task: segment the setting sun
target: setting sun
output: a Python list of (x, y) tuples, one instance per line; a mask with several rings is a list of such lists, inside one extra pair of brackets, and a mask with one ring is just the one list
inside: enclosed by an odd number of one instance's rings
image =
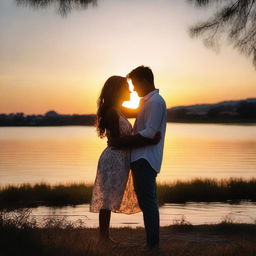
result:
[(124, 101), (123, 106), (129, 108), (134, 109), (138, 108), (140, 100), (140, 98), (137, 93), (138, 92), (134, 91), (134, 87), (131, 81), (132, 80), (128, 80), (129, 86), (129, 88), (131, 92), (130, 97), (130, 101)]

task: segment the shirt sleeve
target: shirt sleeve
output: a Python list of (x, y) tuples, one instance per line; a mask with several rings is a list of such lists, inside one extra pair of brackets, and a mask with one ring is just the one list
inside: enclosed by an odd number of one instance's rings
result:
[(153, 101), (149, 103), (145, 110), (146, 111), (145, 115), (146, 121), (145, 129), (138, 131), (139, 134), (144, 137), (153, 139), (157, 131), (160, 131), (161, 123), (163, 118), (164, 110), (164, 103), (163, 105), (161, 101)]

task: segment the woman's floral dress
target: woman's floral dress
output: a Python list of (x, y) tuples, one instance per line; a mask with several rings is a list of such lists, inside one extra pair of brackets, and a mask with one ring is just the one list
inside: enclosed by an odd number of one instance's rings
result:
[[(100, 157), (98, 162), (97, 173), (93, 189), (92, 197), (90, 205), (90, 212), (98, 212), (102, 209), (108, 209), (114, 212), (120, 213), (131, 214), (136, 213), (141, 211), (139, 207), (136, 195), (134, 190), (133, 181), (132, 175), (130, 169), (130, 150), (114, 150), (110, 148), (112, 147), (107, 147), (102, 153)], [(120, 115), (119, 118), (119, 122), (120, 136), (130, 135), (132, 132), (132, 127), (128, 120), (124, 116)], [(107, 131), (107, 137), (109, 134)]]

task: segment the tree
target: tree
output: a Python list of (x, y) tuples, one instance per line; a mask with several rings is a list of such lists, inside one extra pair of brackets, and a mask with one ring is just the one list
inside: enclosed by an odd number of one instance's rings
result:
[(196, 6), (201, 7), (208, 6), (212, 4), (218, 4), (218, 9), (215, 14), (206, 21), (201, 22), (194, 26), (190, 27), (190, 33), (192, 37), (202, 36), (206, 46), (213, 47), (218, 47), (219, 40), (222, 34), (227, 34), (228, 39), (233, 46), (248, 57), (252, 57), (254, 66), (256, 67), (256, 0), (188, 0), (189, 2), (193, 2)]
[(238, 106), (237, 111), (240, 115), (241, 118), (256, 118), (256, 104), (255, 102), (251, 102), (241, 101), (239, 105)]
[(58, 12), (63, 16), (65, 16), (74, 8), (86, 8), (90, 5), (95, 5), (97, 4), (97, 0), (16, 0), (18, 6), (19, 5), (23, 5), (27, 6), (27, 5), (31, 6), (35, 8), (47, 7), (52, 4), (56, 4)]
[[(193, 37), (201, 36), (206, 46), (218, 48), (219, 46), (219, 40), (223, 34), (227, 34), (227, 38), (233, 46), (248, 57), (252, 57), (253, 63), (256, 69), (256, 0), (187, 0), (188, 2), (192, 2), (198, 7), (210, 6), (214, 4), (218, 4), (218, 9), (215, 14), (206, 21), (200, 22), (190, 28), (190, 35)], [(18, 5), (29, 5), (35, 8), (46, 7), (51, 4), (55, 4), (59, 13), (64, 16), (74, 8), (86, 8), (90, 5), (97, 6), (97, 0), (16, 0)]]
[(168, 112), (168, 119), (172, 121), (180, 120), (185, 119), (187, 118), (188, 110), (184, 107), (176, 109), (170, 109)]

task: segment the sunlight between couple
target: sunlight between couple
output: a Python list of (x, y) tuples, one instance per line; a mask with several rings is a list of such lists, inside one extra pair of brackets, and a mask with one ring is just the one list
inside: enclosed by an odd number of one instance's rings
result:
[[(146, 233), (146, 248), (150, 249), (159, 248), (159, 212), (156, 191), (156, 177), (160, 170), (162, 161), (167, 115), (165, 100), (159, 94), (159, 90), (155, 88), (154, 81), (154, 77), (151, 69), (144, 66), (139, 66), (128, 74), (126, 78), (119, 76), (112, 76), (105, 82), (98, 100), (97, 123), (98, 136), (102, 138), (106, 136), (108, 139), (108, 145), (99, 157), (97, 172), (90, 207), (90, 211), (99, 213), (99, 219), (100, 241), (114, 243), (114, 242), (109, 236), (109, 228), (111, 212), (130, 214), (136, 213), (142, 211)], [(130, 123), (122, 112), (122, 103), (130, 99), (130, 93), (127, 79), (131, 80), (135, 90), (141, 98), (140, 105), (133, 129)]]

